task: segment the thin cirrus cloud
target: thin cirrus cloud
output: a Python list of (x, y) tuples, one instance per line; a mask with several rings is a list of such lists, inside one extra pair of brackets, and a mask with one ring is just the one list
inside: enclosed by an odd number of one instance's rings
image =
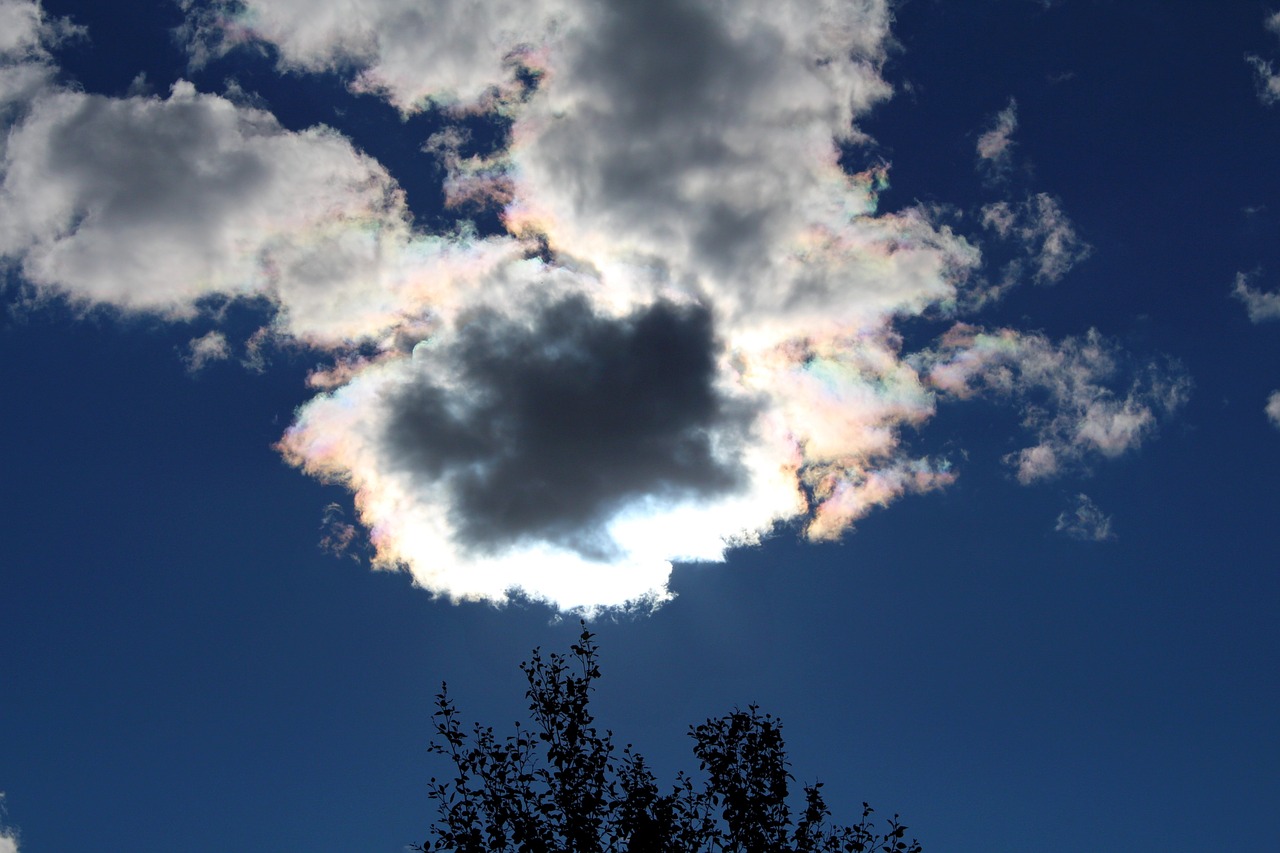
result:
[[(1269, 292), (1256, 289), (1251, 285), (1252, 275), (1238, 272), (1232, 295), (1244, 302), (1250, 321), (1257, 323), (1280, 318), (1280, 292)], [(1254, 67), (1258, 95), (1263, 104), (1270, 106), (1280, 101), (1280, 73), (1276, 72), (1272, 62), (1250, 53), (1245, 59)], [(1275, 427), (1280, 428), (1280, 391), (1275, 391), (1269, 396), (1265, 409), (1266, 415)], [(1265, 21), (1265, 29), (1280, 37), (1280, 11), (1269, 14)]]
[[(0, 823), (0, 853), (19, 853), (18, 836), (16, 831), (7, 827)], [(5, 793), (0, 790), (0, 817), (5, 816), (5, 808), (4, 803), (5, 797)], [(0, 21), (4, 20), (4, 11), (0, 8)]]
[[(967, 307), (979, 308), (985, 303), (997, 300), (1026, 279), (1042, 285), (1058, 283), (1074, 266), (1090, 257), (1093, 249), (1077, 232), (1058, 199), (1045, 192), (1037, 192), (1016, 203), (1008, 197), (983, 205), (977, 212), (977, 219), (997, 243), (1014, 254), (1002, 267), (999, 279), (986, 287), (971, 290), (966, 299)], [(1011, 98), (1007, 107), (995, 115), (986, 131), (979, 136), (976, 146), (978, 170), (990, 186), (1007, 187), (1013, 170), (1014, 133), (1018, 128), (1017, 103)]]
[[(981, 220), (984, 227), (1003, 239), (1013, 241), (1022, 251), (1031, 268), (1031, 279), (1038, 284), (1050, 284), (1058, 282), (1077, 264), (1088, 258), (1093, 249), (1078, 236), (1073, 225), (1057, 200), (1047, 193), (1037, 193), (1020, 203), (1000, 201), (985, 205), (981, 211)], [(1019, 278), (1023, 272), (1020, 262), (1014, 269)]]
[(1011, 98), (1007, 107), (996, 114), (989, 128), (980, 135), (977, 141), (976, 148), (980, 164), (987, 172), (990, 178), (997, 180), (1006, 177), (1012, 166), (1014, 142), (1012, 136), (1018, 125), (1016, 100)]
[[(442, 130), (423, 150), (443, 164), (454, 205), (499, 206), (506, 232), (482, 238), (466, 227), (436, 235), (416, 230), (395, 177), (332, 128), (289, 131), (249, 99), (204, 93), (181, 81), (164, 96), (92, 96), (55, 83), (40, 7), (29, 0), (0, 0), (0, 10), (35, 22), (25, 43), (6, 54), (7, 69), (35, 66), (46, 76), (15, 108), (4, 163), (0, 245), (35, 294), (171, 317), (217, 319), (209, 299), (255, 298), (274, 308), (273, 322), (247, 343), (243, 360), (261, 368), (269, 341), (297, 341), (331, 357), (310, 379), (317, 391), (277, 445), (288, 463), (351, 491), (377, 567), (409, 569), (418, 585), (453, 599), (506, 601), (514, 591), (568, 610), (664, 601), (673, 560), (715, 560), (788, 524), (813, 541), (836, 539), (872, 509), (955, 480), (949, 462), (911, 451), (908, 439), (945, 402), (985, 394), (1020, 405), (1035, 442), (1012, 462), (1027, 483), (1135, 448), (1187, 394), (1178, 372), (1150, 366), (1124, 378), (1119, 351), (1094, 333), (1055, 344), (1042, 336), (959, 324), (933, 349), (905, 353), (898, 320), (955, 313), (982, 262), (978, 248), (920, 207), (878, 213), (885, 168), (849, 175), (838, 166), (840, 148), (865, 141), (856, 121), (893, 92), (881, 75), (892, 20), (885, 1), (748, 0), (728, 14), (682, 0), (599, 4), (576, 0), (439, 4), (430, 22), (409, 0), (251, 0), (190, 7), (186, 34), (197, 62), (271, 43), (283, 71), (335, 71), (406, 112), (432, 104), (450, 114), (500, 111), (511, 123), (510, 145), (490, 157), (461, 157), (462, 131)], [(1035, 280), (1052, 280), (1087, 252), (1049, 195), (992, 214), (995, 229), (1032, 247)], [(229, 356), (232, 344), (217, 330), (191, 342), (185, 357), (193, 370)], [(355, 528), (341, 521), (326, 539), (337, 552), (352, 547)]]
[(1055, 525), (1055, 531), (1077, 540), (1101, 542), (1115, 538), (1112, 526), (1112, 518), (1101, 511), (1091, 498), (1081, 492), (1074, 499), (1072, 505), (1058, 516)]
[[(1245, 59), (1254, 68), (1255, 76), (1255, 82), (1259, 98), (1265, 105), (1272, 105), (1280, 101), (1280, 73), (1277, 73), (1272, 62), (1254, 54), (1247, 54)], [(1266, 29), (1280, 37), (1280, 11), (1269, 15), (1265, 22)]]
[[(1250, 321), (1256, 324), (1274, 320), (1280, 320), (1280, 292), (1267, 292), (1254, 287), (1251, 283), (1256, 274), (1237, 273), (1232, 295), (1243, 303)], [(1280, 428), (1280, 390), (1271, 394), (1265, 407), (1265, 414), (1275, 427)]]

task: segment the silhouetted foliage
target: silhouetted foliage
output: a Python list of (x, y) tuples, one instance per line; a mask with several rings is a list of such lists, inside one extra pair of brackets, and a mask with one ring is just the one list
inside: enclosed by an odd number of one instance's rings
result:
[(904, 840), (906, 828), (895, 815), (880, 832), (872, 822), (872, 809), (864, 803), (860, 823), (833, 825), (819, 784), (803, 785), (803, 808), (795, 815), (789, 802), (791, 776), (779, 720), (750, 706), (689, 729), (704, 780), (698, 782), (682, 772), (670, 788), (663, 791), (642, 757), (628, 746), (616, 752), (611, 731), (600, 732), (588, 704), (595, 680), (599, 678), (598, 648), (586, 626), (568, 656), (535, 652), (521, 667), (527, 678), (531, 727), (516, 725), (514, 734), (498, 739), (492, 728), (475, 725), (467, 733), (445, 686), (436, 698), (434, 752), (450, 758), (456, 774), (450, 781), (431, 780), (429, 794), (439, 809), (428, 840), (415, 850), (461, 853), (699, 853), (921, 853), (920, 844)]

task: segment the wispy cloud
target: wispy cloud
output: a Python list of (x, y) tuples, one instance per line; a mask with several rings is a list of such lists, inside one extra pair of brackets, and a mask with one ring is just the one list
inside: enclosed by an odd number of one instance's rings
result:
[[(1092, 456), (1117, 457), (1137, 447), (1154, 431), (1159, 420), (1179, 408), (1189, 396), (1190, 379), (1176, 364), (1160, 366), (1153, 363), (1130, 365), (1120, 348), (1092, 330), (1083, 337), (1066, 339), (1055, 344), (1042, 335), (1005, 329), (988, 332), (962, 323), (946, 334), (939, 349), (922, 357), (930, 384), (951, 396), (963, 399), (983, 392), (1009, 398), (1022, 408), (1024, 426), (1034, 433), (1037, 443), (1007, 456), (1023, 484), (1086, 468)], [(1128, 387), (1118, 393), (1111, 385), (1126, 378)]]
[(183, 358), (190, 372), (198, 373), (211, 363), (228, 359), (231, 353), (229, 344), (225, 335), (218, 331), (211, 331), (188, 342)]
[(1252, 286), (1251, 282), (1257, 274), (1237, 273), (1232, 294), (1244, 304), (1250, 320), (1255, 323), (1259, 323), (1272, 320), (1280, 319), (1280, 291), (1270, 292), (1263, 291)]
[[(15, 829), (6, 826), (0, 821), (0, 853), (19, 853), (19, 836)], [(0, 819), (7, 816), (4, 800), (5, 796), (4, 792), (0, 792)], [(1, 7), (0, 9), (0, 22), (3, 18)]]
[(996, 179), (1006, 177), (1012, 166), (1012, 155), (1015, 144), (1012, 136), (1018, 125), (1016, 101), (1011, 98), (1007, 107), (996, 114), (989, 128), (979, 136), (976, 147), (978, 156), (989, 177)]
[(1055, 531), (1082, 541), (1104, 541), (1115, 538), (1111, 516), (1105, 515), (1086, 494), (1078, 494), (1073, 501), (1073, 505), (1058, 516), (1055, 525)]
[(1280, 390), (1271, 393), (1265, 410), (1268, 417), (1277, 428), (1280, 429)]
[[(1272, 105), (1280, 100), (1280, 75), (1276, 71), (1272, 62), (1254, 54), (1247, 54), (1245, 59), (1254, 68), (1255, 76), (1255, 82), (1260, 100), (1267, 105)], [(1280, 13), (1273, 13), (1266, 18), (1265, 23), (1266, 29), (1280, 37)]]
[(1031, 277), (1037, 284), (1052, 284), (1060, 280), (1077, 264), (1088, 258), (1092, 252), (1092, 247), (1079, 237), (1057, 199), (1046, 193), (1038, 193), (1017, 205), (1006, 201), (996, 202), (982, 207), (981, 216), (983, 226), (1004, 239), (1015, 241), (1020, 247), (1031, 267)]

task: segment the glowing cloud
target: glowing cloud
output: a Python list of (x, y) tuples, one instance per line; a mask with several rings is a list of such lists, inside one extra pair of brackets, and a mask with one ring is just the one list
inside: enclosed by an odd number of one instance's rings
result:
[[(715, 560), (788, 524), (813, 540), (835, 540), (873, 509), (953, 481), (950, 463), (911, 452), (904, 437), (931, 419), (938, 401), (988, 393), (1022, 404), (1037, 442), (1014, 460), (1026, 482), (1134, 448), (1187, 393), (1176, 371), (1141, 370), (1125, 395), (1111, 391), (1119, 352), (1095, 334), (1054, 345), (1040, 336), (956, 326), (933, 351), (905, 353), (898, 320), (950, 313), (981, 258), (976, 248), (921, 207), (877, 213), (887, 167), (850, 175), (838, 166), (841, 147), (863, 142), (857, 119), (892, 92), (880, 74), (890, 36), (885, 0), (745, 0), (726, 10), (682, 0), (440, 2), (429, 16), (411, 0), (244, 0), (187, 6), (194, 59), (267, 41), (286, 70), (336, 70), (407, 112), (431, 102), (459, 111), (499, 111), (511, 124), (511, 145), (489, 157), (464, 156), (464, 131), (446, 126), (423, 149), (445, 168), (444, 190), (455, 211), (499, 208), (506, 233), (482, 238), (464, 225), (448, 235), (416, 232), (397, 182), (378, 164), (330, 128), (289, 131), (242, 93), (206, 94), (181, 81), (165, 96), (99, 97), (54, 84), (41, 35), (16, 36), (7, 67), (36, 63), (46, 76), (11, 122), (0, 190), (0, 253), (20, 265), (27, 287), (77, 303), (217, 321), (209, 304), (247, 296), (275, 310), (273, 323), (243, 343), (244, 361), (259, 370), (270, 340), (297, 340), (331, 357), (309, 380), (321, 393), (301, 408), (278, 447), (290, 465), (350, 489), (377, 567), (408, 569), (420, 586), (453, 599), (504, 601), (514, 593), (581, 610), (663, 601), (673, 561)], [(986, 227), (1025, 248), (1036, 281), (1054, 281), (1088, 252), (1050, 195), (986, 209)], [(231, 354), (233, 343), (215, 330), (190, 342), (186, 356), (192, 370)], [(327, 510), (325, 547), (350, 553), (357, 530)], [(979, 150), (1003, 158), (1015, 120), (1012, 103)], [(23, 7), (28, 34), (42, 26), (37, 6)]]

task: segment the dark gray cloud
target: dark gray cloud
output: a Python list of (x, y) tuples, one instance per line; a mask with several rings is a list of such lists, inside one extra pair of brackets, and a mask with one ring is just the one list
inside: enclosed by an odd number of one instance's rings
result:
[(725, 399), (715, 387), (718, 347), (709, 310), (660, 302), (619, 320), (597, 314), (583, 298), (573, 297), (545, 307), (531, 323), (514, 321), (488, 309), (465, 317), (456, 342), (427, 356), (434, 363), (442, 359), (459, 387), (448, 387), (425, 369), (385, 397), (389, 410), (383, 446), (393, 465), (431, 483), (444, 482), (452, 494), (449, 513), (461, 545), (483, 553), (533, 539), (551, 541), (594, 559), (607, 559), (613, 547), (600, 525), (627, 503), (652, 497), (665, 500), (724, 494), (743, 485), (736, 448), (752, 417), (746, 406)]

